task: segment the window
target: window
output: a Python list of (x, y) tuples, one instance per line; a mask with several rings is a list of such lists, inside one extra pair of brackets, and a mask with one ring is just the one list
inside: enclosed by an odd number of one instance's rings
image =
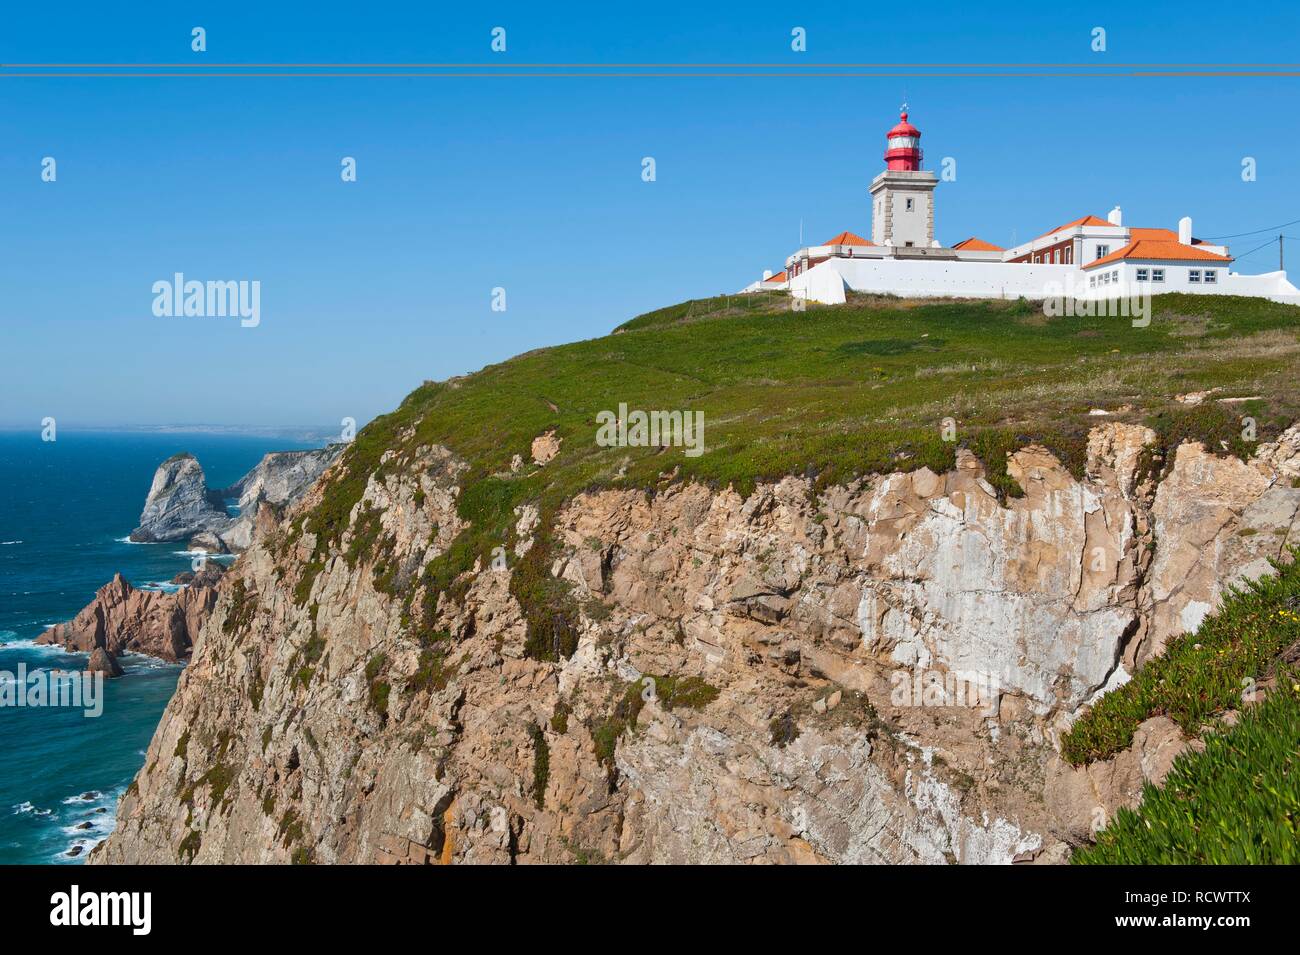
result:
[(1163, 283), (1165, 280), (1165, 274), (1164, 269), (1152, 269), (1151, 278), (1152, 282), (1157, 283)]
[(1120, 274), (1118, 270), (1112, 271), (1112, 277), (1115, 282), (1118, 283), (1120, 279)]
[(1096, 288), (1096, 276), (1094, 275), (1089, 277), (1089, 288)]
[(1053, 264), (1057, 264), (1058, 254), (1058, 250), (1053, 249), (1051, 253), (1050, 262)]
[(1201, 271), (1196, 269), (1191, 269), (1189, 272), (1189, 283), (1200, 283), (1201, 279)]
[(1204, 282), (1208, 284), (1217, 284), (1217, 270), (1204, 270)]
[(1096, 258), (1099, 259), (1109, 254), (1110, 250), (1109, 245), (1098, 244), (1096, 248)]
[(910, 197), (906, 199), (906, 211), (913, 211), (914, 207), (914, 199)]
[(1103, 273), (1101, 278), (1102, 284), (1110, 284), (1111, 278), (1111, 273), (1107, 272), (1108, 273)]
[(1144, 282), (1148, 281), (1149, 275), (1149, 269), (1140, 268), (1136, 270), (1136, 280), (1139, 282)]

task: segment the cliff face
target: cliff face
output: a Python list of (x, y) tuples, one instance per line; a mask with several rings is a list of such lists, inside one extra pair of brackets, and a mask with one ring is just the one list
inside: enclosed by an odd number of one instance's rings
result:
[(223, 498), (238, 498), (240, 516), (221, 531), (220, 536), (226, 546), (235, 551), (242, 551), (250, 545), (259, 507), (266, 503), (281, 507), (298, 499), (340, 454), (345, 444), (332, 444), (317, 450), (267, 453), (256, 467), (235, 484), (220, 493)]
[[(1102, 813), (1135, 799), (1134, 786), (1161, 773), (1179, 741), (1149, 720), (1131, 751), (1085, 772), (1068, 768), (1053, 743), (1084, 704), (1209, 611), (1232, 580), (1261, 572), (1300, 531), (1300, 431), (1293, 428), (1246, 463), (1185, 443), (1158, 484), (1140, 465), (1146, 429), (1113, 423), (1092, 431), (1085, 476), (1078, 481), (1047, 452), (1030, 447), (1013, 455), (1008, 469), (1025, 494), (1001, 503), (974, 456), (961, 452), (953, 472), (893, 474), (819, 491), (792, 477), (748, 495), (691, 484), (582, 494), (554, 515), (549, 575), (569, 583), (581, 609), (574, 651), (549, 662), (528, 656), (528, 622), (510, 586), (544, 529), (535, 508), (520, 507), (510, 550), (436, 599), (435, 635), (417, 642), (402, 605), (377, 584), (389, 573), (414, 574), (449, 546), (463, 525), (456, 506), (464, 466), (442, 448), (423, 447), (411, 466), (372, 473), (336, 554), (313, 566), (314, 536), (290, 531), (323, 494), (318, 484), (278, 527), (267, 517), (226, 579), (135, 782), (120, 802), (117, 831), (90, 856), (93, 862), (512, 862), (596, 860), (643, 862), (959, 862), (1060, 861)], [(379, 574), (373, 565), (375, 538), (388, 542)]]

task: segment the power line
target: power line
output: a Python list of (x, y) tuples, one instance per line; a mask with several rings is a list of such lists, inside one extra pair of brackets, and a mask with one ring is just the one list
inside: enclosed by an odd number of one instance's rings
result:
[(1300, 223), (1300, 219), (1275, 226), (1268, 227), (1263, 229), (1238, 234), (1213, 237), (1205, 237), (1203, 241), (1215, 241), (1248, 236), (1270, 232), (1274, 232), (1288, 226)]
[(1273, 244), (1275, 240), (1271, 237), (1268, 241), (1246, 253), (1234, 256), (1235, 260), (1239, 260), (1255, 253)]

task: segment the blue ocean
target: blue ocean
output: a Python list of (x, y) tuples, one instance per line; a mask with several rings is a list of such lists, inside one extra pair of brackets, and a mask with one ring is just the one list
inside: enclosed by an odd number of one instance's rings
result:
[[(0, 432), (0, 674), (0, 680), (13, 679), (24, 663), (28, 673), (49, 669), (81, 670), (86, 657), (32, 644), (47, 626), (71, 619), (117, 571), (137, 586), (161, 586), (191, 566), (183, 544), (135, 544), (125, 541), (138, 519), (157, 464), (176, 452), (189, 451), (201, 461), (210, 487), (231, 485), (269, 451), (317, 447), (322, 441), (218, 434), (77, 432), (60, 429), (54, 442), (45, 442), (35, 427), (29, 432)], [(104, 682), (102, 715), (87, 718), (81, 708), (0, 706), (0, 864), (77, 862), (112, 830), (116, 800), (142, 765), (147, 744), (174, 689), (181, 667), (134, 654), (121, 657), (125, 676)]]

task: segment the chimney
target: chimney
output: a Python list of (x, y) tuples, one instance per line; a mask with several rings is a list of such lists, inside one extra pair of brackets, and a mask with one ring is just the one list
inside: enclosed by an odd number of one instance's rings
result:
[(1188, 245), (1192, 245), (1192, 218), (1185, 216), (1179, 220), (1178, 229), (1178, 240), (1180, 244)]
[(763, 281), (768, 281), (774, 273), (769, 269), (765, 269), (763, 272)]
[(1110, 212), (1107, 217), (1108, 222), (1115, 226), (1122, 226), (1122, 213), (1120, 205), (1116, 205)]

